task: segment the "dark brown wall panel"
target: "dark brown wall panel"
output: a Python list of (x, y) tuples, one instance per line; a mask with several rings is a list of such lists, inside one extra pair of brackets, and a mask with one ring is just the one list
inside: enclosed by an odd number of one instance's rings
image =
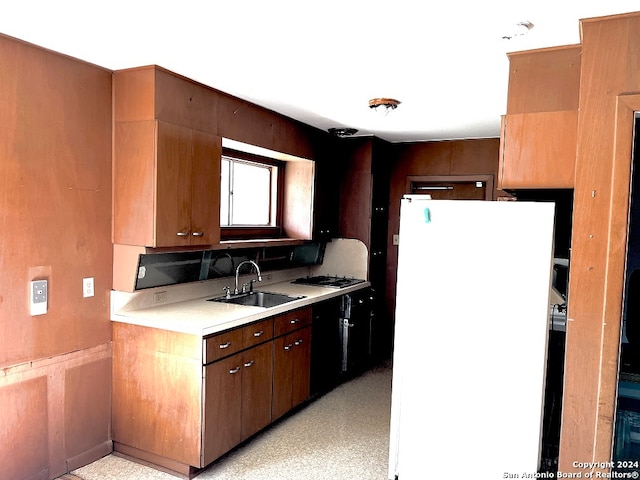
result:
[(220, 93), (217, 106), (217, 121), (218, 135), (224, 137), (305, 158), (313, 159), (314, 149), (308, 134), (308, 128), (291, 119), (282, 116), (274, 112), (252, 104), (241, 99)]
[[(406, 177), (412, 175), (435, 175), (439, 176), (454, 175), (492, 175), (497, 176), (498, 167), (499, 143), (499, 138), (488, 139), (429, 142), (391, 145), (390, 154), (394, 160), (391, 167), (389, 206), (389, 214), (387, 248), (387, 272), (386, 303), (389, 310), (388, 314), (392, 316), (395, 306), (395, 293), (398, 247), (392, 244), (392, 236), (399, 232), (400, 199), (406, 193)], [(494, 196), (499, 195), (496, 189)]]
[(343, 141), (344, 155), (348, 160), (341, 179), (340, 196), (340, 216), (339, 220), (340, 236), (348, 238), (355, 238), (360, 240), (370, 249), (371, 202), (372, 198), (372, 173), (373, 144), (370, 138), (363, 139), (355, 138)]
[[(0, 36), (0, 190), (0, 251), (0, 367), (94, 346), (110, 341), (109, 298), (111, 267), (111, 72), (4, 36)], [(49, 306), (47, 315), (31, 317), (28, 308), (28, 283), (39, 276), (49, 280)], [(84, 277), (95, 277), (95, 297), (82, 298), (82, 281)]]

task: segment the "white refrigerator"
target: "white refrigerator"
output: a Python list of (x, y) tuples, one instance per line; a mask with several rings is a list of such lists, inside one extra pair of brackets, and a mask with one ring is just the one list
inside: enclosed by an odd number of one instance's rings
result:
[(416, 195), (401, 200), (390, 432), (389, 479), (462, 478), (486, 480), (522, 477), (524, 473), (536, 474), (540, 461), (554, 221), (554, 203), (428, 200)]

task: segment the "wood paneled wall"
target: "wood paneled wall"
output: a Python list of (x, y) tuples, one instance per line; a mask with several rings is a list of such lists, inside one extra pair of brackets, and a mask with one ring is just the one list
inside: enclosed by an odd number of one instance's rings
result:
[[(412, 175), (463, 175), (488, 174), (496, 176), (498, 168), (499, 138), (490, 139), (464, 140), (399, 144), (392, 144), (388, 150), (392, 164), (390, 182), (389, 214), (387, 248), (387, 285), (385, 295), (388, 314), (392, 319), (395, 306), (395, 292), (398, 251), (398, 247), (392, 244), (393, 235), (399, 232), (400, 199), (406, 192), (406, 177)], [(497, 190), (493, 190), (494, 198), (506, 194)]]
[[(5, 36), (0, 36), (0, 270), (0, 462), (0, 478), (54, 478), (88, 455), (90, 461), (108, 452), (110, 420), (110, 345), (109, 296), (111, 280), (111, 72)], [(29, 316), (29, 281), (34, 279), (47, 279), (49, 291), (48, 312), (41, 316)], [(83, 277), (95, 278), (95, 297), (83, 298)]]
[(542, 49), (509, 53), (509, 85), (506, 114), (565, 111), (577, 111), (579, 103), (579, 95), (581, 60), (581, 45), (569, 45)]
[(344, 157), (347, 160), (343, 166), (341, 178), (340, 199), (340, 215), (339, 219), (340, 237), (360, 239), (370, 250), (371, 240), (371, 224), (372, 176), (373, 142), (371, 138), (354, 138), (343, 141), (341, 145)]
[(559, 467), (564, 472), (577, 471), (572, 462), (611, 461), (621, 321), (630, 171), (632, 110), (640, 106), (640, 102), (630, 106), (621, 101), (625, 94), (640, 93), (640, 12), (631, 14), (582, 20), (582, 62), (578, 128), (571, 266), (566, 349), (564, 396)]

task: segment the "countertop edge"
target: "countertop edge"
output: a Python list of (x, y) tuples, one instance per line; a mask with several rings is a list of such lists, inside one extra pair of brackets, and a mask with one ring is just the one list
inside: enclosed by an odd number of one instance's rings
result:
[(111, 321), (195, 335), (204, 337), (242, 326), (293, 310), (306, 307), (327, 300), (370, 287), (371, 283), (367, 281), (341, 289), (313, 286), (293, 285), (288, 281), (269, 285), (259, 290), (296, 295), (305, 295), (305, 298), (298, 299), (281, 305), (269, 308), (235, 305), (223, 303), (211, 302), (203, 303), (213, 296), (201, 297), (167, 305), (117, 313), (112, 312)]

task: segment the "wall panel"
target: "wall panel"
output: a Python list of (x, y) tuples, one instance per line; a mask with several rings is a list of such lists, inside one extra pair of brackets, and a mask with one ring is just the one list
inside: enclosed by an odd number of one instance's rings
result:
[(48, 442), (47, 376), (39, 376), (23, 382), (6, 386), (0, 386), (0, 442), (0, 478), (11, 479), (24, 479), (44, 472), (48, 475), (49, 455)]
[[(74, 408), (95, 396), (110, 398), (110, 356), (111, 324), (109, 318), (109, 301), (112, 263), (111, 230), (111, 71), (0, 35), (0, 226), (0, 397), (0, 477), (15, 480), (30, 478), (55, 478), (67, 471), (65, 444), (72, 447), (71, 456), (94, 451), (85, 461), (95, 460), (109, 451), (109, 432), (103, 430), (90, 437), (76, 437), (74, 424), (81, 419), (87, 425), (108, 425), (110, 418), (106, 409), (87, 406), (65, 417), (65, 405)], [(28, 302), (29, 280), (48, 279), (48, 313), (31, 317)], [(102, 366), (85, 376), (81, 387), (72, 373), (68, 384), (64, 373), (93, 355), (103, 360)], [(83, 298), (83, 281), (85, 277), (94, 277), (94, 297)]]
[[(392, 319), (395, 306), (395, 293), (398, 247), (393, 245), (392, 238), (399, 230), (399, 220), (400, 200), (406, 191), (406, 177), (410, 175), (438, 175), (436, 176), (488, 174), (496, 176), (498, 169), (499, 138), (492, 139), (464, 140), (402, 144), (392, 144), (389, 150), (392, 161), (390, 184), (388, 235), (387, 248), (387, 285), (385, 294), (388, 312)], [(497, 190), (493, 191), (494, 197), (504, 194)], [(494, 186), (498, 183), (494, 181)]]

